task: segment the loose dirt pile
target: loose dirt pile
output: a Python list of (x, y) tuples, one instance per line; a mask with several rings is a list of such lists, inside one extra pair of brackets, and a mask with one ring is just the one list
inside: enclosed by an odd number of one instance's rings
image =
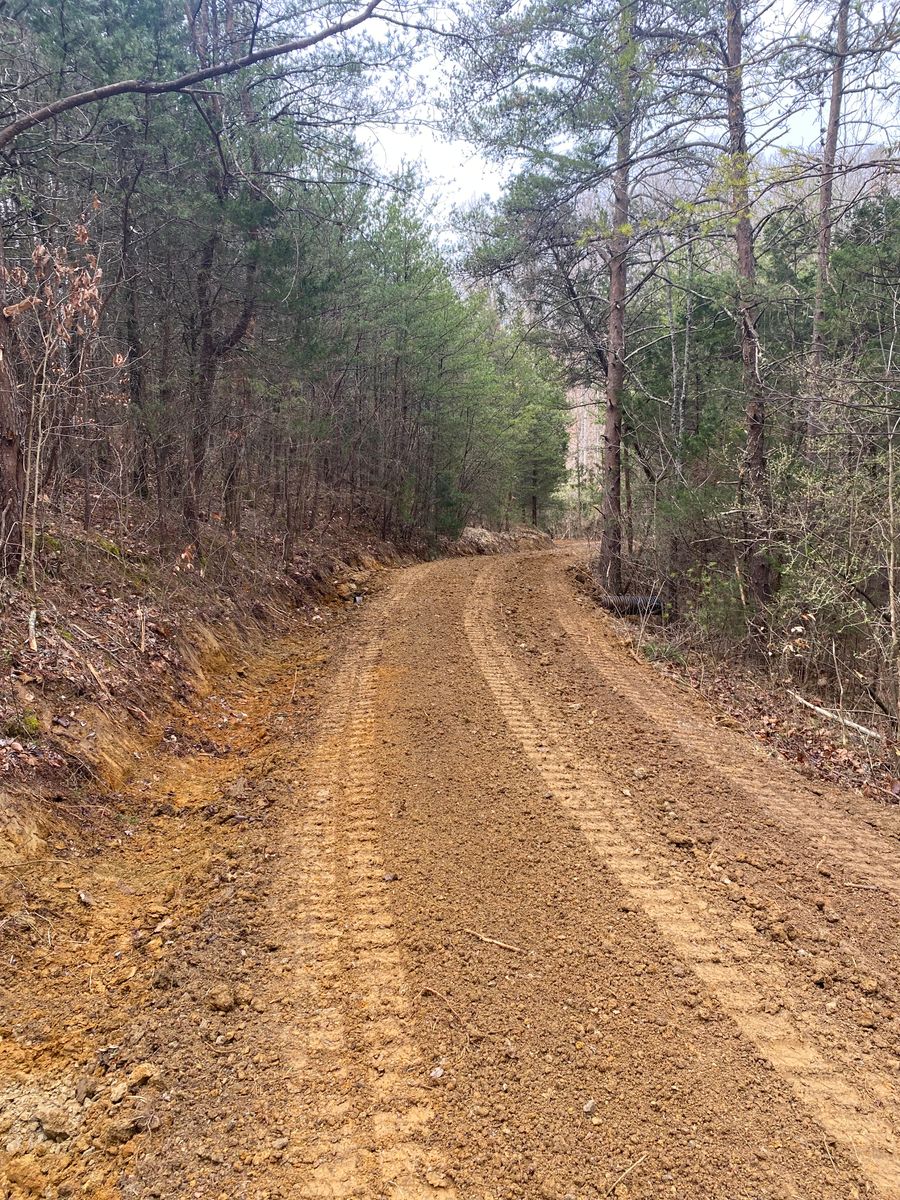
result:
[(539, 530), (527, 527), (515, 529), (509, 532), (498, 532), (479, 527), (466, 527), (451, 549), (454, 553), (462, 555), (473, 555), (496, 554), (539, 549), (549, 549), (552, 543), (549, 535)]

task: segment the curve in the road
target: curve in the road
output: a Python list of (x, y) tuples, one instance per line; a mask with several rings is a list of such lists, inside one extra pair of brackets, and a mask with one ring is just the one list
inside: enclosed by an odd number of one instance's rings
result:
[(557, 561), (546, 569), (546, 588), (561, 626), (571, 635), (573, 649), (607, 679), (614, 671), (619, 692), (664, 728), (669, 736), (714, 773), (726, 779), (732, 787), (752, 796), (755, 803), (762, 802), (791, 837), (801, 833), (831, 861), (840, 862), (847, 873), (900, 901), (900, 845), (875, 835), (856, 820), (852, 838), (847, 836), (848, 815), (833, 808), (826, 797), (813, 797), (808, 790), (800, 787), (775, 760), (757, 761), (748, 744), (738, 744), (737, 735), (718, 729), (714, 747), (697, 721), (676, 706), (674, 710), (668, 693), (637, 670), (621, 672), (619, 660), (609, 646), (598, 625), (573, 600)]

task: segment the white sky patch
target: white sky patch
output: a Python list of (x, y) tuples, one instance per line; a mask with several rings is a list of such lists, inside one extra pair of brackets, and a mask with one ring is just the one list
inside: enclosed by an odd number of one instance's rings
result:
[(363, 132), (363, 139), (371, 150), (376, 167), (387, 173), (398, 171), (405, 166), (419, 165), (430, 219), (438, 233), (450, 232), (452, 209), (465, 206), (486, 195), (496, 199), (502, 191), (504, 172), (482, 156), (477, 147), (463, 140), (446, 136), (439, 128), (447, 113), (446, 102), (450, 84), (447, 66), (436, 52), (425, 50), (411, 65), (407, 79), (399, 83), (408, 87), (414, 99), (407, 111), (408, 120), (371, 126)]
[(466, 202), (487, 193), (498, 194), (502, 177), (498, 169), (485, 161), (474, 147), (463, 141), (446, 139), (425, 125), (379, 127), (369, 132), (373, 156), (380, 168), (390, 171), (399, 169), (406, 164), (420, 162), (430, 200), (442, 208)]

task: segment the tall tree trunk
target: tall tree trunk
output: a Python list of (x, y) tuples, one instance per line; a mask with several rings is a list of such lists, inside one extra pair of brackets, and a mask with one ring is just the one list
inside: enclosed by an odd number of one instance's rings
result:
[(773, 595), (775, 576), (768, 551), (768, 531), (771, 511), (765, 447), (766, 423), (765, 395), (761, 376), (760, 349), (757, 325), (759, 305), (756, 289), (756, 265), (753, 227), (750, 218), (749, 161), (743, 93), (743, 30), (741, 0), (726, 0), (726, 90), (733, 214), (739, 289), (737, 312), (745, 409), (746, 444), (741, 476), (745, 499), (744, 555), (751, 591), (758, 604), (763, 604)]
[(850, 0), (838, 0), (836, 38), (830, 102), (823, 156), (817, 228), (817, 267), (811, 350), (811, 374), (806, 425), (807, 447), (812, 447), (820, 432), (821, 380), (825, 351), (823, 327), (825, 319), (825, 293), (828, 277), (831, 237), (834, 179), (844, 86), (844, 73), (848, 44), (848, 23)]
[(608, 365), (607, 371), (603, 458), (602, 537), (596, 569), (602, 583), (611, 593), (620, 594), (622, 590), (622, 474), (621, 463), (622, 407), (625, 376), (625, 333), (629, 239), (631, 142), (634, 110), (632, 73), (634, 48), (632, 9), (626, 6), (621, 13), (621, 42), (619, 53), (618, 131), (616, 141), (616, 162), (612, 179), (613, 198), (609, 266)]
[(12, 575), (18, 570), (22, 556), (25, 476), (22, 432), (15, 374), (12, 363), (12, 334), (11, 319), (0, 313), (0, 575)]
[(137, 271), (129, 260), (127, 267), (125, 305), (125, 338), (127, 349), (128, 388), (131, 407), (135, 417), (133, 436), (135, 456), (132, 469), (132, 485), (143, 500), (149, 497), (149, 469), (145, 415), (147, 389), (144, 348), (139, 315), (137, 291)]
[(196, 280), (196, 312), (195, 351), (189, 395), (190, 401), (189, 418), (186, 431), (184, 487), (182, 499), (183, 515), (188, 534), (199, 552), (200, 546), (200, 510), (203, 487), (208, 437), (212, 421), (211, 407), (217, 370), (215, 344), (213, 291), (211, 277), (217, 249), (221, 239), (221, 232), (215, 228), (203, 243)]
[(628, 453), (627, 441), (622, 442), (622, 458), (625, 508), (624, 515), (624, 530), (626, 546), (629, 556), (634, 554), (634, 526), (631, 479), (631, 457)]

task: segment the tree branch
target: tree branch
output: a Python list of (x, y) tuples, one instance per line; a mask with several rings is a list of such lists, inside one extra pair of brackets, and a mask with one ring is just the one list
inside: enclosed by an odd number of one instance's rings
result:
[(0, 130), (0, 150), (12, 143), (19, 135), (66, 112), (114, 97), (127, 94), (157, 95), (182, 91), (206, 80), (232, 74), (263, 61), (304, 50), (358, 26), (370, 18), (384, 0), (370, 0), (366, 7), (351, 17), (344, 18), (313, 34), (252, 52), (231, 61), (210, 66), (167, 81), (127, 80), (101, 86), (60, 98), (19, 118)]

